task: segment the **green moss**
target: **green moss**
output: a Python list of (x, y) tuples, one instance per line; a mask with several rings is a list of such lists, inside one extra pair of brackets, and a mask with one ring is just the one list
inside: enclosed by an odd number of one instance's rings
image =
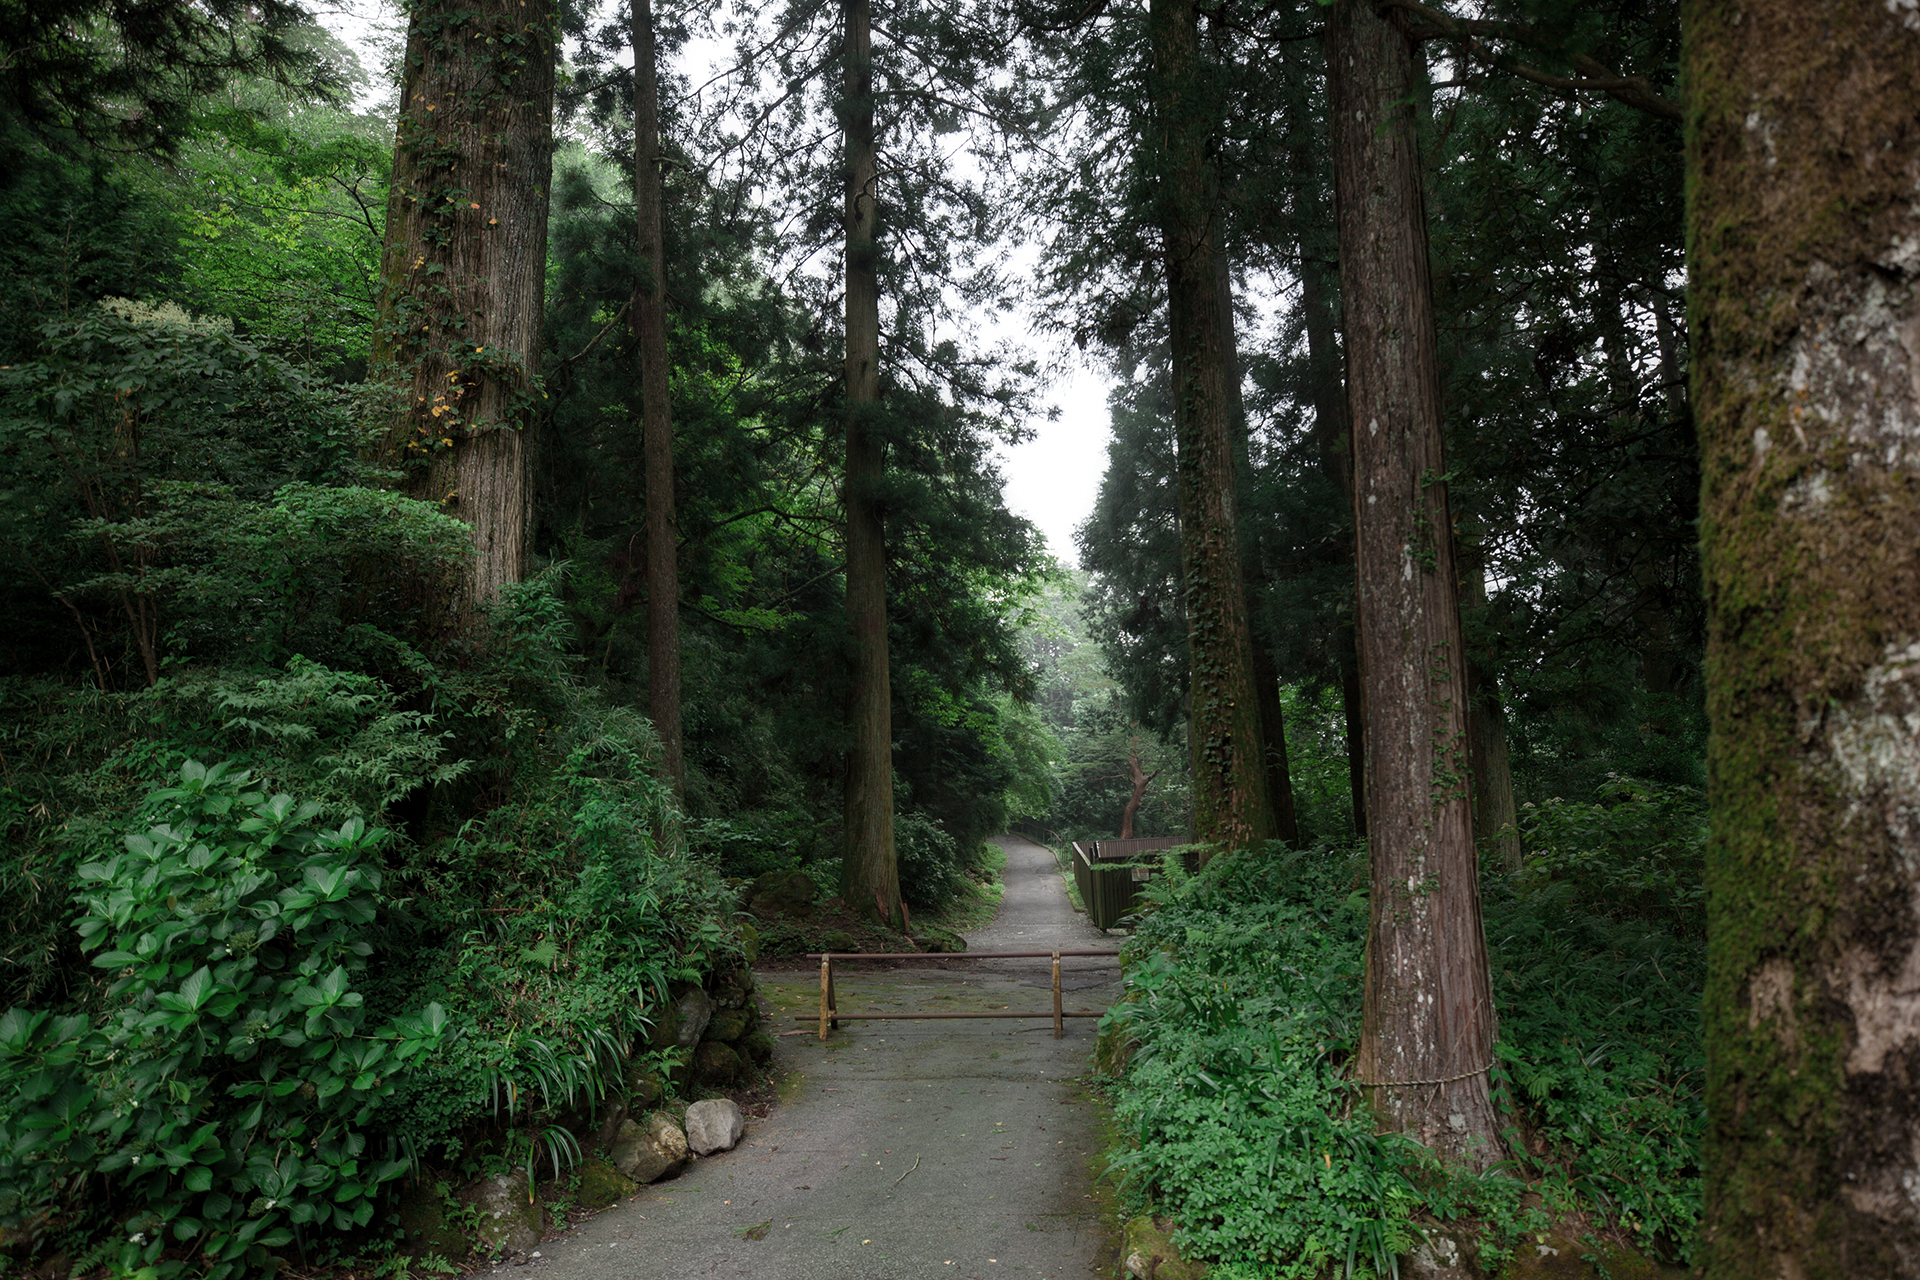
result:
[(453, 1259), (464, 1257), (468, 1253), (470, 1244), (467, 1238), (448, 1218), (449, 1203), (445, 1184), (431, 1177), (412, 1180), (401, 1194), (397, 1215), (402, 1234), (401, 1252), (416, 1258), (438, 1256)]
[(608, 1162), (598, 1157), (591, 1157), (579, 1169), (577, 1195), (578, 1203), (587, 1209), (600, 1209), (638, 1193), (640, 1184), (622, 1174)]

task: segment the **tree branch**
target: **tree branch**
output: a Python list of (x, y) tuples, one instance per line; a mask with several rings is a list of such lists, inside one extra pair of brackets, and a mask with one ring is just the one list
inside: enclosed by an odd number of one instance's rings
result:
[[(1682, 119), (1682, 105), (1661, 95), (1644, 76), (1617, 76), (1594, 58), (1581, 54), (1567, 54), (1559, 43), (1522, 23), (1458, 18), (1416, 0), (1377, 0), (1381, 9), (1401, 9), (1429, 24), (1435, 34), (1456, 44), (1471, 58), (1547, 88), (1566, 93), (1599, 92), (1638, 110), (1676, 121)], [(1580, 77), (1560, 77), (1520, 62), (1485, 45), (1485, 39), (1506, 40), (1566, 57)]]

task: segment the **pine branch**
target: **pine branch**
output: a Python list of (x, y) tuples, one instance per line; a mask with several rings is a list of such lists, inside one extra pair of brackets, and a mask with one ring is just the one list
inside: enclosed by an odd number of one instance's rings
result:
[[(1456, 44), (1469, 57), (1543, 87), (1565, 93), (1600, 92), (1628, 106), (1675, 121), (1682, 119), (1682, 105), (1661, 95), (1644, 76), (1620, 76), (1586, 54), (1568, 54), (1560, 43), (1527, 24), (1495, 20), (1461, 19), (1415, 0), (1378, 0), (1382, 9), (1401, 9), (1429, 24), (1435, 34)], [(1561, 77), (1522, 63), (1487, 46), (1486, 39), (1504, 40), (1568, 58), (1579, 77)]]

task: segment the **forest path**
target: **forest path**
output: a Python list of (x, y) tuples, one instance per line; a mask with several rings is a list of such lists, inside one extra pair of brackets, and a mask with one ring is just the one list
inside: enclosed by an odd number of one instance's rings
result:
[[(767, 1119), (751, 1123), (736, 1150), (704, 1160), (541, 1247), (533, 1267), (554, 1280), (663, 1280), (747, 1276), (762, 1280), (889, 1280), (1031, 1276), (1111, 1279), (1119, 1267), (1112, 1225), (1092, 1191), (1101, 1110), (1081, 1084), (1090, 1067), (1096, 1019), (1066, 1019), (1064, 1039), (1053, 1040), (1050, 1019), (846, 1023), (823, 1044), (811, 1033), (778, 1037), (776, 1064), (786, 1072), (782, 1102)], [(1050, 1010), (1050, 969), (1046, 959), (977, 963), (948, 970), (908, 968), (837, 975), (838, 1005), (845, 1011)], [(994, 840), (1008, 855), (1003, 900), (994, 922), (966, 936), (974, 951), (1117, 947), (1072, 910), (1050, 851), (1014, 836)], [(814, 967), (759, 975), (764, 1012), (776, 1030), (798, 1028), (795, 1017), (818, 1008), (818, 970)], [(1120, 991), (1116, 960), (1063, 960), (1064, 1007), (1103, 1009)]]

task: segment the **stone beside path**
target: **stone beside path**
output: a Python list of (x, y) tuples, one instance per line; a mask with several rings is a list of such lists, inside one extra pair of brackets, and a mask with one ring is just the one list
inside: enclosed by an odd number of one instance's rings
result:
[[(762, 1007), (778, 1036), (775, 1063), (788, 1073), (781, 1103), (765, 1121), (749, 1121), (737, 1148), (692, 1162), (687, 1170), (542, 1245), (530, 1266), (552, 1280), (663, 1280), (745, 1276), (766, 1280), (904, 1280), (908, 1277), (1112, 1279), (1118, 1271), (1117, 1239), (1091, 1189), (1100, 1111), (1080, 1083), (1090, 1066), (1096, 1019), (1067, 1019), (1064, 1039), (1054, 1041), (1050, 1019), (847, 1022), (823, 1044), (795, 1016), (818, 1010), (818, 967), (759, 974)], [(1043, 959), (837, 975), (838, 1006), (844, 1011), (1050, 1010), (1050, 965)], [(1008, 856), (1005, 894), (994, 922), (966, 936), (970, 951), (1117, 948), (1119, 935), (1103, 936), (1072, 910), (1050, 851), (1017, 837), (998, 837)], [(1064, 1006), (1103, 1009), (1119, 992), (1117, 961), (1063, 960)]]

